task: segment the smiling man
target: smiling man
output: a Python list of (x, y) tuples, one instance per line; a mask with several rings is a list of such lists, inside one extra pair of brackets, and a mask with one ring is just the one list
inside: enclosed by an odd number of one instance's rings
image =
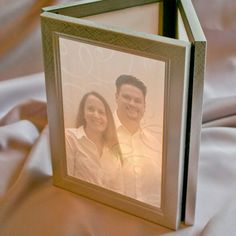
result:
[(145, 108), (146, 87), (143, 82), (130, 75), (121, 75), (116, 81), (116, 86), (117, 90), (116, 93), (117, 111), (117, 115), (120, 121), (128, 131), (132, 134), (133, 134), (139, 130), (140, 126), (140, 122), (144, 114)]
[(141, 121), (144, 115), (146, 106), (146, 98), (147, 90), (146, 86), (142, 81), (131, 75), (120, 75), (116, 81), (116, 99), (117, 109), (114, 115), (115, 122), (119, 141), (122, 154), (123, 164), (124, 194), (137, 200), (151, 204), (151, 205), (160, 206), (161, 178), (161, 164), (160, 157), (161, 153), (158, 152), (158, 141), (143, 127), (141, 127)]

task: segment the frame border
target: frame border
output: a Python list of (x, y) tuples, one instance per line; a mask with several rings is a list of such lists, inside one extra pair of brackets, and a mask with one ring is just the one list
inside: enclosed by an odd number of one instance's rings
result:
[[(188, 74), (190, 55), (190, 43), (164, 37), (123, 29), (118, 27), (114, 27), (98, 24), (85, 20), (62, 15), (50, 12), (41, 13), (42, 34), (44, 55), (46, 86), (51, 147), (53, 162), (54, 183), (58, 186), (127, 212), (173, 229), (177, 228), (180, 222), (182, 194), (182, 183), (184, 162), (185, 142), (186, 116), (188, 89)], [(167, 81), (165, 84), (165, 97), (164, 101), (168, 108), (163, 112), (166, 119), (164, 139), (168, 147), (173, 146), (176, 148), (165, 148), (165, 143), (163, 158), (164, 165), (162, 189), (162, 204), (160, 209), (151, 206), (131, 199), (123, 195), (109, 191), (93, 185), (74, 180), (66, 175), (63, 160), (65, 153), (65, 143), (63, 139), (64, 131), (63, 113), (60, 75), (60, 67), (58, 47), (58, 40), (60, 36), (81, 38), (88, 43), (95, 42), (102, 47), (107, 47), (111, 49), (124, 51), (134, 54), (157, 59), (167, 61)], [(59, 137), (59, 142), (53, 137)]]
[(189, 90), (188, 114), (187, 135), (186, 140), (188, 144), (186, 148), (185, 165), (185, 171), (183, 193), (183, 204), (182, 219), (186, 225), (193, 225), (195, 218), (195, 212), (197, 196), (197, 185), (198, 167), (199, 155), (201, 136), (202, 114), (204, 79), (206, 59), (206, 52), (207, 44), (205, 36), (202, 30), (201, 25), (198, 19), (197, 15), (191, 2), (187, 0), (178, 0), (177, 5), (179, 10), (190, 42), (192, 43), (191, 56)]

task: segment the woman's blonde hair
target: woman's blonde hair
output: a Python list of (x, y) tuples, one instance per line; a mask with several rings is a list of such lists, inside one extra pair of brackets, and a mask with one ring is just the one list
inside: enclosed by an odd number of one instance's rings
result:
[(118, 139), (115, 125), (113, 116), (110, 107), (104, 97), (98, 93), (94, 91), (92, 91), (87, 93), (82, 97), (79, 107), (77, 123), (77, 127), (81, 127), (82, 126), (86, 127), (85, 114), (85, 105), (87, 98), (91, 95), (92, 95), (98, 98), (103, 104), (105, 108), (107, 119), (107, 127), (104, 132), (103, 136), (105, 145), (114, 153), (112, 154), (118, 155), (121, 161), (121, 153)]

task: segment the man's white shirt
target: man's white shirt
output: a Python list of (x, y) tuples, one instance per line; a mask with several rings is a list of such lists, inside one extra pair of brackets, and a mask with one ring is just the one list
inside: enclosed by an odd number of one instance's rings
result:
[(123, 164), (122, 168), (123, 174), (124, 194), (130, 197), (149, 204), (160, 207), (161, 187), (161, 169), (162, 165), (161, 154), (161, 145), (157, 137), (153, 135), (146, 129), (140, 127), (140, 128), (136, 133), (132, 134), (123, 126), (118, 117), (117, 112), (115, 112), (114, 117), (117, 133), (122, 155)]

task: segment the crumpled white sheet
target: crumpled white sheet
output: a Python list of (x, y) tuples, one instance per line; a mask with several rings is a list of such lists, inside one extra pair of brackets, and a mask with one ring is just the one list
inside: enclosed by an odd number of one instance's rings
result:
[(236, 236), (236, 128), (236, 82), (235, 78), (236, 64), (236, 2), (232, 0), (216, 0), (212, 1), (194, 0), (194, 3), (208, 41), (208, 49), (207, 66), (204, 97), (202, 139), (200, 148), (199, 171), (196, 212), (196, 222), (194, 226), (188, 227), (181, 227), (178, 231), (173, 231), (120, 211), (111, 208), (53, 186), (47, 123), (44, 81), (43, 73), (6, 81), (0, 83), (0, 236), (16, 236), (38, 235), (53, 236), (94, 235), (98, 236), (111, 235), (128, 235), (141, 236), (145, 235), (192, 236), (198, 235), (207, 236)]

